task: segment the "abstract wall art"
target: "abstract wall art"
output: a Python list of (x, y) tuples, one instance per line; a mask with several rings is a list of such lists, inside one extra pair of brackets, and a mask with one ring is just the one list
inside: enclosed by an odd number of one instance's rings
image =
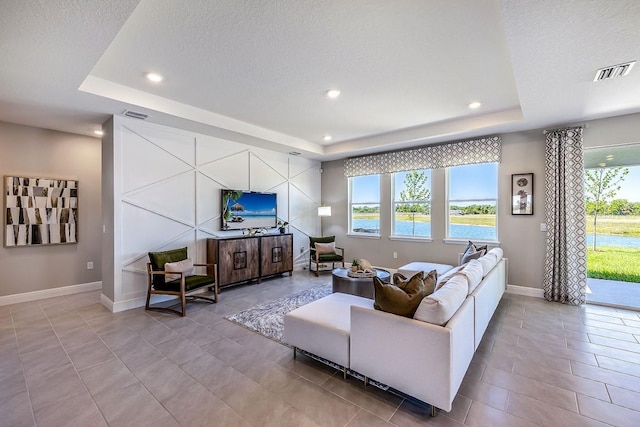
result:
[(46, 178), (34, 178), (10, 176), (5, 176), (4, 180), (5, 188), (5, 207), (4, 212), (5, 236), (4, 243), (5, 247), (14, 247), (65, 244), (77, 243), (78, 223), (78, 181)]

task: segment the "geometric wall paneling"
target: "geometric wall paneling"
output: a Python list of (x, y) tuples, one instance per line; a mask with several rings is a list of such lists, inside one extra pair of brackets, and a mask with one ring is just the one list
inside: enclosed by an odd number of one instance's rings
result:
[(162, 128), (149, 127), (142, 124), (138, 124), (128, 127), (132, 132), (136, 133), (174, 156), (191, 165), (195, 165), (195, 141), (193, 136), (185, 135), (184, 133), (172, 132), (171, 129), (166, 127)]
[[(126, 300), (143, 297), (146, 296), (146, 287), (140, 285), (141, 283), (142, 275), (137, 272), (123, 269), (121, 273), (121, 282), (122, 286), (121, 288), (122, 298)], [(146, 283), (146, 277), (145, 280)]]
[[(252, 154), (261, 160), (272, 168), (285, 178), (289, 178), (289, 159), (291, 156), (287, 154), (254, 147), (251, 150)], [(254, 184), (252, 180), (252, 185)]]
[(321, 198), (321, 187), (317, 184), (320, 180), (321, 177), (317, 163), (314, 168), (309, 168), (302, 172), (290, 178), (290, 182), (298, 189), (312, 199), (319, 203)]
[(196, 138), (197, 155), (196, 164), (199, 166), (213, 161), (218, 160), (243, 152), (249, 151), (252, 147), (244, 144), (229, 141), (213, 137), (205, 136), (200, 136)]
[(241, 190), (247, 190), (249, 187), (249, 151), (234, 154), (221, 159), (209, 162), (198, 167), (199, 171), (222, 185), (225, 188)]
[(180, 236), (193, 229), (192, 227), (171, 219), (141, 208), (123, 202), (121, 206), (122, 210), (122, 233), (121, 262), (126, 265), (130, 260), (138, 257), (147, 252), (158, 250), (164, 246), (169, 242), (176, 240)]
[(210, 235), (207, 237), (214, 237), (220, 234), (221, 225), (221, 221), (219, 215), (218, 216), (207, 221), (202, 223), (198, 224), (198, 230), (202, 231)]
[(212, 219), (220, 216), (220, 201), (222, 185), (209, 177), (198, 172), (196, 176), (196, 196), (197, 200), (196, 207), (196, 223), (201, 224), (209, 221)]
[(157, 182), (170, 177), (175, 176), (193, 169), (193, 167), (177, 157), (135, 133), (125, 127), (121, 127), (123, 139), (122, 148), (122, 168), (121, 173), (122, 191), (125, 193)]
[(277, 213), (278, 219), (283, 220), (289, 222), (289, 183), (285, 182), (281, 184), (268, 190), (270, 192), (276, 193), (277, 201)]
[(318, 231), (317, 202), (313, 200), (294, 186), (290, 184), (289, 189), (289, 222), (295, 226), (299, 230), (307, 235), (316, 236)]
[(191, 171), (163, 180), (138, 190), (123, 194), (122, 199), (135, 205), (149, 210), (190, 225), (195, 225), (195, 215), (194, 208), (196, 200), (195, 189), (195, 171)]
[(272, 188), (287, 181), (287, 170), (285, 169), (280, 172), (274, 168), (272, 164), (266, 162), (265, 159), (257, 156), (253, 153), (251, 153), (250, 160), (250, 185), (252, 191), (267, 191), (271, 192)]
[(297, 156), (291, 156), (289, 166), (289, 177), (291, 178), (296, 176), (309, 169), (315, 168), (316, 170), (320, 170), (320, 163), (317, 161)]

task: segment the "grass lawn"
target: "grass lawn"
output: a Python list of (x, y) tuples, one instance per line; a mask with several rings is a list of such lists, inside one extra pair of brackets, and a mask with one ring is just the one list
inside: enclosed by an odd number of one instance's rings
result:
[[(640, 237), (640, 216), (598, 216), (597, 229), (598, 234), (607, 234), (634, 237)], [(587, 215), (586, 225), (588, 235), (593, 233), (593, 215)]]
[(588, 277), (593, 278), (624, 281), (629, 282), (640, 282), (640, 248), (601, 247), (598, 247), (596, 251), (591, 248), (587, 249)]

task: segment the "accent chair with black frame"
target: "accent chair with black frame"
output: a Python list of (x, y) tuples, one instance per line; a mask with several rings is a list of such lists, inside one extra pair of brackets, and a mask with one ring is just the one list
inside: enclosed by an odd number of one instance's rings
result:
[[(217, 276), (217, 264), (193, 264), (187, 255), (187, 247), (160, 252), (148, 252), (150, 261), (147, 265), (148, 279), (148, 288), (145, 309), (174, 313), (184, 317), (186, 313), (186, 302), (197, 299), (212, 303), (217, 303), (219, 290)], [(157, 306), (150, 306), (151, 295), (171, 295), (179, 297), (179, 302), (169, 307)], [(212, 267), (213, 275), (192, 275), (193, 267)], [(210, 291), (214, 291), (214, 298), (201, 295), (187, 295), (204, 287), (208, 287)], [(177, 305), (181, 305), (181, 311), (174, 309)]]
[[(315, 275), (318, 276), (319, 266), (325, 263), (332, 263), (332, 268), (334, 268), (336, 262), (341, 262), (343, 268), (344, 266), (344, 249), (339, 247), (335, 247), (335, 236), (319, 237), (315, 237), (309, 236), (310, 246), (309, 270), (312, 271), (312, 263), (315, 263)], [(316, 247), (316, 243), (320, 243), (321, 246), (328, 245), (321, 249)], [(332, 243), (334, 247), (330, 247)]]

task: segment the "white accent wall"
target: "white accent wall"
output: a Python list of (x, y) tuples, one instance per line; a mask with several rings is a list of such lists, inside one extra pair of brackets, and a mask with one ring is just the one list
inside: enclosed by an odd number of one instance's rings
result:
[(199, 263), (206, 260), (206, 238), (241, 234), (241, 232), (221, 231), (221, 192), (223, 188), (277, 193), (278, 217), (289, 222), (289, 232), (293, 233), (294, 249), (294, 264), (301, 266), (308, 261), (308, 236), (320, 234), (320, 225), (316, 209), (321, 203), (321, 191), (320, 162), (222, 139), (120, 117), (114, 117), (104, 125), (106, 133), (103, 142), (103, 218), (104, 222), (103, 261), (103, 303), (115, 312), (143, 305), (147, 287), (146, 266), (149, 252), (188, 246), (189, 256)]

